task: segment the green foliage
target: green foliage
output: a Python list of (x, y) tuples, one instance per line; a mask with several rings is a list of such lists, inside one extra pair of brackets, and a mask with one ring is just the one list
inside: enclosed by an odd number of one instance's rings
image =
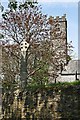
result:
[(9, 8), (12, 10), (16, 10), (17, 8), (17, 1), (13, 2), (9, 2), (8, 7)]
[(4, 35), (0, 33), (0, 39), (4, 38)]
[(40, 84), (38, 85), (43, 85), (48, 83), (48, 73), (47, 75), (48, 71), (48, 66), (45, 62), (45, 65), (42, 60), (42, 63), (40, 60), (39, 65), (40, 63), (40, 69), (36, 71), (36, 73), (32, 76), (32, 80), (31, 84), (35, 85)]
[(3, 19), (6, 20), (7, 20), (7, 16), (8, 16), (7, 12), (6, 12), (2, 14)]
[(52, 87), (57, 87), (61, 88), (70, 86), (79, 85), (80, 85), (80, 81), (78, 80), (77, 82), (77, 80), (73, 82), (62, 82), (50, 84), (47, 85), (47, 88)]
[(25, 9), (29, 7), (29, 5), (32, 9), (37, 2), (33, 2), (29, 0), (25, 0), (25, 2), (20, 4), (18, 7), (18, 2), (17, 1), (11, 2), (9, 2), (8, 7), (9, 8), (12, 10), (16, 10), (19, 6), (19, 9)]
[(57, 89), (61, 88), (65, 88), (71, 86), (80, 85), (80, 81), (76, 81), (72, 82), (63, 82), (59, 83), (61, 82), (57, 83), (53, 83), (44, 85), (45, 84), (39, 85), (40, 84), (34, 85), (36, 84), (30, 85), (29, 85), (25, 88), (28, 90), (35, 91), (39, 89), (39, 90), (43, 89), (47, 89), (48, 91), (48, 89), (59, 88)]

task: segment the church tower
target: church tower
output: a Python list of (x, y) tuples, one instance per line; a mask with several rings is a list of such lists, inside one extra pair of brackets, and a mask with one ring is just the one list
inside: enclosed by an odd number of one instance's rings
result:
[(50, 36), (51, 46), (51, 50), (53, 54), (53, 59), (52, 63), (49, 68), (49, 76), (50, 76), (49, 80), (50, 82), (54, 82), (54, 80), (56, 84), (56, 78), (58, 77), (59, 73), (61, 73), (65, 66), (65, 64), (66, 66), (68, 62), (67, 55), (68, 57), (67, 46), (67, 22), (65, 13), (62, 17), (56, 16), (56, 18), (52, 17), (52, 15), (49, 19), (50, 29)]
[(64, 61), (65, 65), (68, 63), (67, 56), (68, 55), (67, 50), (67, 24), (66, 15), (65, 13), (62, 17), (56, 16), (56, 18), (52, 17), (52, 15), (49, 19), (50, 27), (50, 38), (53, 42), (53, 47), (54, 49), (58, 48), (58, 51), (57, 52), (61, 53), (61, 58), (63, 63)]

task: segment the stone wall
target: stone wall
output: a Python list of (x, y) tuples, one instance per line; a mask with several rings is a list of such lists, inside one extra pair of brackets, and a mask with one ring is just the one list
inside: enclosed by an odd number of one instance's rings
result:
[[(24, 95), (25, 101), (24, 99), (24, 103), (21, 97), (19, 95), (17, 101), (13, 104), (17, 104), (12, 107), (12, 105), (10, 111), (13, 111), (13, 115), (12, 115), (13, 117), (18, 117), (19, 119), (19, 116), (23, 118), (34, 120), (77, 120), (75, 119), (79, 120), (80, 118), (80, 85), (70, 86), (72, 85), (66, 86), (65, 84), (65, 87), (61, 86), (60, 88), (60, 86), (48, 87), (47, 86), (44, 88), (39, 88), (35, 90), (31, 89), (28, 89), (26, 93), (26, 95)], [(11, 116), (11, 112), (10, 114), (8, 114), (8, 118), (10, 118), (12, 117), (9, 117), (9, 115)], [(17, 118), (13, 118), (15, 119)]]
[(41, 92), (41, 96), (42, 96), (41, 99), (39, 100), (39, 104), (40, 102), (41, 103), (41, 100), (42, 98), (44, 102), (43, 106), (41, 106), (41, 104), (40, 105), (39, 107), (41, 107), (40, 109), (41, 111), (40, 110), (41, 114), (40, 112), (41, 115), (42, 113), (41, 118), (43, 115), (46, 120), (47, 118), (51, 120), (61, 120), (59, 119), (63, 120), (61, 119), (70, 120), (77, 119), (79, 120), (80, 118), (80, 86), (74, 86), (76, 87), (70, 86), (69, 87), (63, 88), (59, 89), (61, 88), (56, 88), (48, 89), (45, 91), (43, 95), (42, 94)]

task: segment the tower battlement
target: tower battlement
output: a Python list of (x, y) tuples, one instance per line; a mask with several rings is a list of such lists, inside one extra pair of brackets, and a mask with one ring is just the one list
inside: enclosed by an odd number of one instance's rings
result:
[(50, 15), (49, 20), (53, 21), (53, 24), (55, 22), (66, 21), (66, 15), (65, 13), (62, 17), (58, 16), (55, 17), (51, 16)]

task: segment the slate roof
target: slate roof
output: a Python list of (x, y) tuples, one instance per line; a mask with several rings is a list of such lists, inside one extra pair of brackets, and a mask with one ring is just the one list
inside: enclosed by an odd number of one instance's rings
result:
[(65, 66), (65, 70), (62, 71), (62, 73), (76, 73), (77, 70), (77, 73), (80, 73), (80, 60), (72, 60), (67, 64), (69, 65)]

